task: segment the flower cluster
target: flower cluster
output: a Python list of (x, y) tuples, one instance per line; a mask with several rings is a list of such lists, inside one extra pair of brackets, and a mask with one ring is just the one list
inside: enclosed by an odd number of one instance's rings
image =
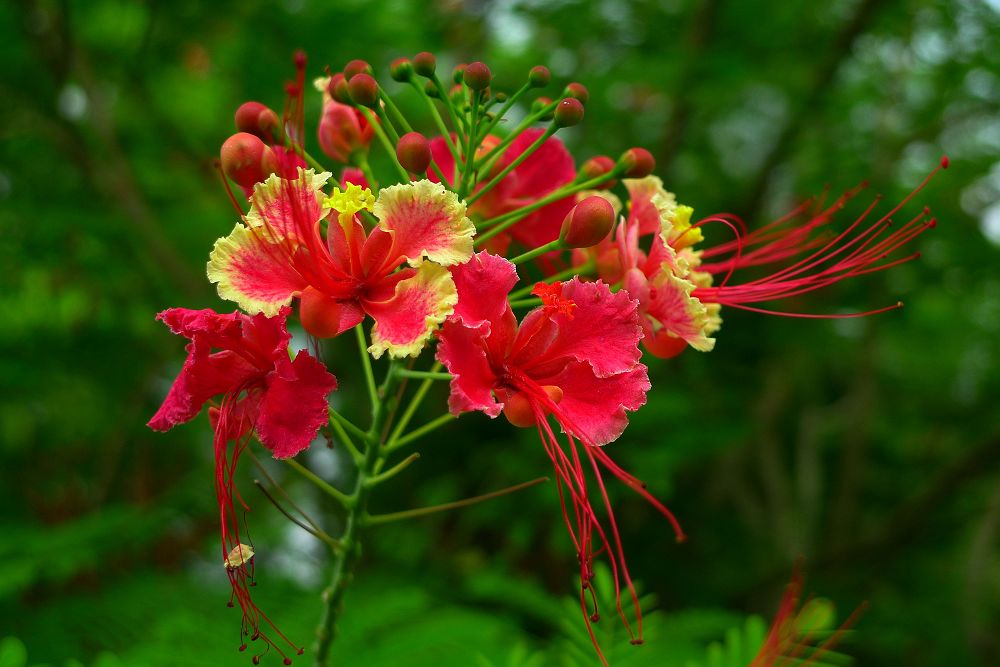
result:
[[(239, 540), (233, 473), (252, 433), (280, 460), (305, 450), (326, 423), (365, 439), (366, 452), (355, 457), (361, 475), (373, 484), (387, 456), (399, 446), (409, 411), (392, 434), (383, 409), (373, 405), (373, 426), (366, 433), (327, 408), (327, 397), (338, 384), (319, 359), (304, 350), (290, 358), (286, 321), (292, 315), (316, 343), (355, 330), (365, 345), (368, 376), (344, 381), (344, 387), (368, 385), (374, 401), (388, 400), (371, 382), (371, 359), (389, 355), (388, 385), (395, 376), (450, 380), (449, 413), (478, 411), (536, 431), (552, 466), (565, 523), (580, 562), (580, 604), (589, 631), (599, 617), (592, 586), (594, 557), (606, 555), (614, 575), (620, 618), (637, 644), (642, 642), (642, 618), (604, 478), (609, 474), (642, 497), (664, 516), (680, 541), (685, 536), (671, 512), (611, 458), (606, 446), (618, 439), (652, 387), (643, 355), (670, 358), (688, 348), (712, 350), (723, 306), (770, 312), (754, 304), (792, 297), (914, 258), (893, 253), (934, 224), (925, 211), (895, 229), (890, 220), (909, 199), (873, 221), (875, 203), (842, 231), (832, 233), (834, 214), (857, 190), (826, 207), (806, 206), (750, 233), (738, 218), (724, 214), (699, 219), (655, 178), (653, 156), (640, 147), (577, 164), (556, 133), (583, 120), (587, 88), (572, 82), (553, 98), (529, 96), (551, 83), (548, 69), (536, 66), (512, 95), (493, 90), (491, 72), (483, 62), (457, 66), (445, 84), (433, 54), (423, 53), (391, 63), (391, 78), (418, 97), (435, 135), (417, 133), (364, 60), (315, 80), (319, 95), (318, 148), (343, 169), (336, 180), (305, 147), (306, 59), (299, 54), (282, 116), (260, 102), (245, 102), (235, 114), (237, 132), (222, 144), (220, 169), (244, 196), (230, 194), (239, 220), (209, 253), (207, 276), (222, 297), (242, 310), (229, 314), (171, 308), (158, 316), (172, 331), (189, 339), (187, 361), (150, 427), (161, 431), (193, 418), (206, 403), (214, 429), (223, 562), (242, 612), (244, 637), (260, 638), (291, 661), (265, 628), (300, 652), (255, 606), (249, 595), (255, 549)], [(397, 359), (415, 359), (431, 346), (435, 360), (428, 371), (400, 370)], [(729, 241), (706, 246), (704, 228), (712, 223), (732, 232)], [(367, 159), (376, 139), (389, 170), (375, 171)], [(338, 552), (349, 559), (356, 534), (350, 520)], [(362, 517), (367, 491), (359, 486), (347, 509)], [(627, 591), (634, 607), (634, 630), (620, 601)], [(742, 268), (767, 267), (753, 279), (739, 280)], [(500, 123), (516, 108), (524, 118), (512, 127)]]

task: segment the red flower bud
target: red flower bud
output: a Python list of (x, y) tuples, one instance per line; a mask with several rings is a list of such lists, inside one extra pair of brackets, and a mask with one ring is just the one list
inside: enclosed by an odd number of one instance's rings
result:
[(662, 329), (654, 334), (647, 334), (643, 341), (643, 345), (649, 353), (658, 358), (665, 359), (675, 357), (685, 350), (688, 346), (687, 342), (683, 339), (670, 333), (669, 331)]
[(622, 156), (619, 162), (625, 168), (624, 175), (630, 178), (642, 178), (651, 174), (655, 167), (655, 159), (649, 151), (643, 148), (637, 147), (627, 150)]
[(344, 76), (349, 80), (356, 74), (365, 73), (371, 75), (373, 72), (371, 65), (366, 61), (359, 59), (355, 59), (348, 62), (343, 69)]
[(399, 82), (407, 82), (411, 79), (414, 72), (414, 67), (412, 62), (408, 58), (402, 57), (391, 62), (389, 70), (391, 78)]
[(350, 162), (352, 154), (359, 151), (367, 151), (374, 134), (374, 130), (360, 111), (350, 106), (331, 100), (324, 105), (323, 114), (319, 123), (317, 136), (321, 149), (326, 155), (339, 162), (344, 163)]
[(578, 100), (569, 96), (559, 101), (554, 112), (554, 123), (559, 127), (570, 127), (578, 124), (582, 121), (584, 114), (584, 108), (582, 103)]
[(606, 237), (611, 231), (615, 217), (615, 212), (611, 203), (603, 197), (595, 195), (585, 198), (574, 207), (563, 221), (560, 233), (560, 239), (566, 247), (575, 248), (584, 248), (594, 246)]
[[(545, 107), (553, 102), (550, 98), (542, 96), (534, 100), (531, 106), (531, 111), (533, 114), (538, 113)], [(552, 113), (550, 112), (540, 118), (540, 120), (550, 120), (552, 117)]]
[(579, 100), (581, 103), (586, 104), (589, 98), (589, 90), (581, 83), (574, 82), (567, 85), (564, 92), (566, 96)]
[(253, 101), (242, 103), (235, 113), (235, 124), (238, 131), (253, 134), (263, 139), (270, 141), (280, 126), (280, 120), (275, 112), (261, 103)]
[[(587, 181), (598, 177), (602, 175), (611, 173), (615, 167), (615, 161), (611, 158), (603, 155), (592, 158), (584, 163), (580, 170)], [(614, 179), (610, 179), (595, 186), (595, 189), (611, 189), (618, 181)]]
[(429, 168), (431, 157), (429, 143), (423, 135), (417, 132), (411, 132), (402, 136), (397, 144), (396, 151), (397, 158), (402, 166), (411, 173), (422, 174)]
[(528, 79), (531, 86), (537, 88), (542, 88), (548, 85), (551, 79), (551, 73), (547, 67), (541, 65), (533, 67), (530, 71)]
[(436, 69), (436, 57), (429, 52), (422, 52), (413, 57), (413, 63), (414, 70), (418, 75), (428, 78), (434, 77)]
[(350, 97), (347, 79), (343, 73), (338, 72), (332, 75), (328, 84), (327, 90), (332, 99), (343, 104), (352, 104), (353, 102)]
[(379, 96), (379, 91), (377, 82), (372, 76), (366, 73), (358, 73), (351, 77), (348, 82), (348, 88), (351, 98), (356, 104), (368, 107), (373, 108), (378, 104)]
[[(504, 403), (503, 413), (511, 424), (518, 427), (530, 427), (536, 425), (536, 417), (529, 398), (522, 392), (513, 392)], [(563, 391), (560, 387), (552, 385), (546, 385), (542, 388), (552, 402), (558, 404), (563, 396)], [(548, 412), (543, 406), (543, 412)]]
[(226, 140), (221, 147), (220, 158), (223, 171), (230, 178), (244, 188), (251, 188), (257, 183), (264, 181), (271, 174), (278, 170), (278, 162), (272, 150), (257, 136), (245, 132), (241, 132), (233, 135)]
[(463, 75), (463, 79), (466, 85), (471, 89), (475, 91), (481, 91), (489, 87), (492, 80), (492, 74), (489, 68), (485, 63), (477, 61), (472, 63), (465, 68)]

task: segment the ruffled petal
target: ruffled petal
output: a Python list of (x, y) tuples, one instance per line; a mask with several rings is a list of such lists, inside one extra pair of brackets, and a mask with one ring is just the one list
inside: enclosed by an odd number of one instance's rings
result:
[(458, 299), (454, 283), (448, 269), (431, 262), (423, 262), (417, 269), (414, 275), (396, 283), (393, 296), (385, 301), (364, 300), (362, 304), (366, 312), (376, 320), (372, 330), (372, 343), (368, 350), (377, 359), (387, 350), (392, 358), (418, 355), (434, 330), (451, 314)]
[(267, 376), (266, 386), (261, 396), (255, 427), (260, 441), (271, 450), (276, 459), (290, 458), (308, 447), (315, 438), (318, 431), (329, 419), (327, 397), (337, 386), (336, 378), (320, 362), (302, 349), (291, 362), (285, 352), (284, 361), (278, 363), (275, 370)]
[(308, 282), (295, 268), (287, 245), (281, 242), (273, 243), (263, 238), (251, 228), (238, 224), (229, 236), (217, 240), (211, 252), (207, 268), (207, 275), (210, 281), (217, 284), (218, 293), (221, 298), (235, 302), (249, 314), (262, 313), (270, 317), (275, 315), (307, 286)]
[(502, 405), (495, 400), (492, 392), (497, 380), (489, 362), (484, 341), (488, 333), (488, 325), (484, 321), (479, 327), (468, 327), (456, 321), (449, 320), (441, 329), (437, 351), (437, 358), (453, 376), (450, 384), (449, 407), (452, 414), (457, 415), (463, 412), (479, 410), (494, 418), (499, 415)]
[(558, 329), (558, 333), (544, 351), (539, 353), (530, 363), (536, 367), (548, 366), (555, 359), (568, 358), (586, 362), (593, 368), (596, 375), (602, 377), (630, 370), (638, 364), (641, 356), (638, 343), (642, 333), (637, 312), (638, 303), (623, 290), (613, 294), (604, 282), (583, 282), (576, 278), (562, 284), (561, 299), (576, 304), (567, 312), (559, 311), (547, 313), (545, 308), (538, 309), (529, 314), (522, 323), (521, 331), (530, 330), (533, 318), (548, 317)]
[(536, 378), (540, 384), (557, 386), (564, 392), (554, 414), (564, 430), (589, 445), (603, 445), (613, 441), (619, 437), (629, 423), (625, 411), (633, 411), (645, 404), (647, 393), (651, 387), (645, 366), (639, 363), (632, 370), (603, 377), (596, 375), (592, 367), (584, 362), (571, 362), (559, 375), (549, 378)]
[(210, 354), (208, 344), (193, 341), (187, 345), (188, 356), (181, 370), (170, 389), (162, 405), (147, 424), (152, 430), (165, 431), (174, 426), (191, 420), (198, 414), (205, 403), (214, 396), (225, 394), (246, 383), (259, 374), (259, 370), (240, 356), (229, 350)]
[(470, 327), (477, 327), (483, 322), (492, 323), (500, 320), (508, 308), (508, 295), (518, 280), (516, 266), (504, 258), (484, 251), (474, 254), (470, 260), (451, 269), (459, 300), (450, 319)]
[(251, 208), (246, 217), (247, 225), (253, 228), (267, 229), (269, 240), (275, 242), (286, 239), (301, 239), (313, 234), (315, 224), (325, 216), (326, 212), (322, 207), (324, 195), (322, 190), (331, 175), (328, 171), (317, 174), (312, 170), (298, 169), (298, 178), (287, 179), (273, 173), (265, 182), (256, 184), (251, 200)]
[(718, 316), (718, 307), (711, 310), (691, 293), (697, 286), (690, 280), (677, 276), (664, 264), (662, 270), (649, 279), (649, 301), (644, 305), (647, 316), (653, 320), (654, 332), (664, 329), (688, 342), (690, 346), (699, 351), (711, 351), (715, 344), (715, 339), (709, 336), (719, 328), (721, 321)]
[(629, 221), (638, 224), (640, 235), (662, 233), (667, 243), (677, 249), (685, 248), (700, 242), (703, 238), (700, 228), (692, 227), (690, 223), (692, 209), (687, 206), (679, 205), (674, 194), (665, 190), (661, 179), (653, 175), (640, 179), (623, 179), (623, 183), (630, 194)]
[(379, 220), (379, 228), (392, 234), (394, 242), (392, 252), (397, 257), (404, 257), (414, 267), (424, 257), (445, 266), (463, 263), (471, 257), (475, 230), (473, 223), (466, 216), (466, 207), (454, 192), (445, 189), (443, 185), (426, 180), (386, 187), (381, 190), (372, 211)]

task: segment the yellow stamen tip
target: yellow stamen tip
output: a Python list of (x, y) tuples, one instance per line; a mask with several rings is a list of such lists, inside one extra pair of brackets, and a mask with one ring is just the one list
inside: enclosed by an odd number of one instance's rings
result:
[(355, 184), (348, 184), (346, 191), (335, 187), (332, 194), (323, 201), (323, 207), (332, 209), (343, 215), (352, 216), (362, 210), (371, 210), (376, 199), (368, 188), (363, 188)]

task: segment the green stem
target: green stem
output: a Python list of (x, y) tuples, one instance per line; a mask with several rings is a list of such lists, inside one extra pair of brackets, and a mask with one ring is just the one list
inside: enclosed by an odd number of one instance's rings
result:
[(370, 404), (374, 406), (379, 402), (378, 397), (371, 360), (368, 351), (368, 346), (366, 336), (362, 324), (358, 324), (354, 329), (360, 353), (367, 388), (369, 396)]
[[(325, 604), (323, 616), (317, 629), (314, 651), (314, 667), (327, 667), (330, 660), (330, 649), (337, 630), (336, 623), (342, 612), (346, 590), (353, 578), (354, 568), (361, 554), (361, 545), (368, 504), (372, 488), (370, 481), (383, 455), (379, 435), (382, 431), (387, 414), (384, 398), (390, 395), (396, 381), (395, 362), (391, 362), (383, 384), (373, 394), (371, 426), (366, 435), (364, 459), (357, 472), (353, 496), (353, 503), (347, 513), (344, 531), (339, 540), (342, 549), (334, 555), (330, 583), (324, 591), (322, 598)], [(359, 340), (363, 341), (363, 333)]]
[(541, 300), (537, 298), (525, 298), (527, 299), (513, 300), (509, 301), (510, 308), (519, 308), (526, 307), (530, 308), (538, 306), (542, 304)]
[(324, 168), (322, 164), (321, 164), (306, 151), (305, 152), (304, 148), (299, 147), (298, 151), (301, 157), (306, 161), (308, 165), (320, 172), (327, 172), (328, 170)]
[(451, 135), (433, 101), (416, 79), (411, 82), (421, 98), (424, 99), (431, 113), (433, 119), (446, 143), (451, 153), (456, 164), (461, 160), (460, 155), (452, 140)]
[(404, 369), (396, 370), (397, 376), (401, 377), (417, 379), (425, 379), (450, 381), (453, 377), (450, 373), (444, 372), (422, 371), (417, 371)]
[[(357, 448), (343, 426), (340, 420), (348, 421), (344, 417), (331, 410), (331, 426), (342, 443), (348, 451), (354, 461), (356, 466), (360, 466), (363, 460), (363, 456)], [(355, 425), (351, 424), (352, 428)]]
[(448, 510), (461, 508), (522, 490), (548, 481), (548, 477), (543, 477), (488, 493), (458, 501), (433, 506), (377, 515), (370, 515), (365, 518), (367, 525), (377, 525), (407, 519), (421, 517)]
[(386, 471), (372, 476), (368, 478), (367, 483), (368, 487), (373, 487), (390, 478), (398, 474), (407, 468), (414, 462), (420, 458), (420, 453), (413, 453), (401, 462)]
[(389, 113), (393, 115), (397, 122), (403, 129), (406, 133), (413, 132), (412, 128), (398, 107), (389, 95), (380, 87), (381, 98), (385, 103)]
[(352, 163), (360, 169), (368, 182), (370, 188), (377, 191), (379, 187), (378, 182), (374, 175), (368, 162), (365, 153), (361, 151), (356, 151), (351, 157)]
[[(460, 199), (465, 198), (465, 195), (474, 187), (473, 168), (475, 160), (475, 146), (477, 131), (479, 104), (480, 101), (478, 92), (472, 92), (471, 117), (469, 124), (467, 135), (466, 150), (466, 159), (463, 169), (459, 187), (457, 192)], [(466, 204), (471, 205), (473, 200), (471, 198)]]
[(337, 412), (332, 408), (328, 409), (331, 420), (331, 424), (342, 427), (348, 430), (356, 436), (362, 439), (366, 437), (366, 432), (362, 430), (351, 422), (345, 417)]
[(534, 114), (530, 114), (501, 141), (496, 146), (483, 156), (476, 161), (476, 168), (479, 169), (491, 162), (503, 152), (517, 137), (520, 133), (555, 109), (559, 100), (557, 100), (544, 107)]
[(480, 143), (491, 133), (506, 114), (510, 110), (520, 97), (524, 95), (531, 87), (530, 83), (526, 83), (510, 97), (494, 118), (484, 129), (477, 138)]
[(366, 107), (357, 106), (365, 116), (386, 152), (388, 153), (392, 162), (400, 175), (402, 183), (410, 182), (409, 175), (399, 162), (396, 156), (395, 146), (388, 138), (384, 130), (376, 120), (371, 110)]
[(467, 199), (466, 203), (471, 206), (474, 202), (493, 188), (508, 175), (511, 171), (517, 167), (527, 159), (550, 137), (559, 129), (554, 125), (550, 125), (531, 145), (514, 160), (502, 170), (487, 183)]
[(355, 499), (342, 492), (335, 488), (325, 481), (320, 478), (307, 468), (293, 459), (285, 459), (286, 463), (297, 472), (311, 482), (322, 491), (331, 497), (344, 507), (350, 510), (355, 504)]
[(384, 108), (379, 107), (375, 109), (375, 113), (382, 121), (381, 126), (387, 131), (389, 139), (391, 139), (393, 145), (398, 144), (400, 136), (391, 121), (390, 121)]
[(615, 171), (589, 180), (569, 185), (554, 191), (533, 203), (479, 223), (476, 227), (488, 229), (477, 236), (475, 243), (478, 246), (515, 224), (529, 214), (555, 201), (581, 191), (589, 189), (616, 176)]
[(455, 420), (457, 417), (450, 414), (445, 414), (418, 428), (404, 436), (400, 437), (395, 440), (390, 440), (386, 447), (387, 452), (391, 452), (411, 442), (436, 429)]
[[(388, 440), (391, 443), (398, 439), (412, 418), (423, 399), (428, 392), (434, 381), (428, 378), (423, 381), (414, 395)], [(431, 372), (436, 372), (442, 368), (441, 362), (436, 362), (431, 368)]]
[(515, 257), (510, 260), (513, 264), (517, 265), (535, 258), (548, 252), (564, 249), (564, 245), (561, 239), (556, 240), (538, 247)]

